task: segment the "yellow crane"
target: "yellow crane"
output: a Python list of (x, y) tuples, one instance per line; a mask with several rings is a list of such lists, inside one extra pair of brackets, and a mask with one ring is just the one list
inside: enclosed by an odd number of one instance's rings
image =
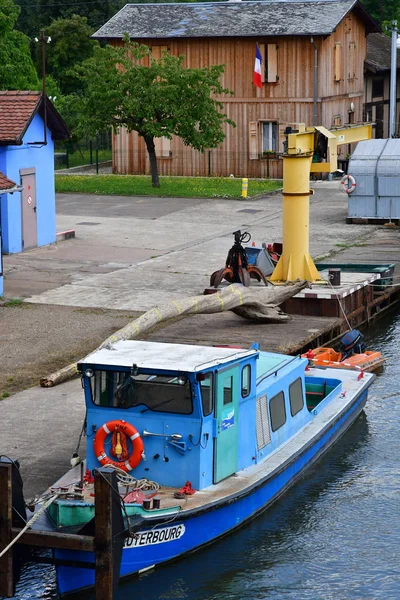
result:
[[(303, 124), (298, 124), (295, 131), (287, 132), (287, 141), (283, 157), (283, 251), (278, 263), (269, 279), (276, 284), (302, 279), (317, 283), (322, 281), (309, 252), (309, 196), (313, 193), (310, 189), (310, 172), (324, 172), (331, 173), (337, 171), (337, 147), (344, 144), (348, 144), (372, 138), (372, 123), (363, 123), (329, 130), (321, 126), (307, 127)], [(323, 147), (327, 158), (327, 162), (312, 162), (317, 147)]]

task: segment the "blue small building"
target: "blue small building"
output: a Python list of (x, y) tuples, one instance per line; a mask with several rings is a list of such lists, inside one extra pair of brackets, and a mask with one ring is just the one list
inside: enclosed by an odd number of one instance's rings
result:
[(24, 91), (0, 91), (0, 171), (8, 178), (17, 184), (20, 194), (1, 194), (0, 199), (0, 227), (3, 253), (18, 253), (26, 249), (49, 244), (56, 242), (56, 223), (54, 169), (54, 140), (66, 140), (70, 135), (66, 125), (50, 100), (40, 92)]
[[(19, 186), (13, 181), (7, 178), (4, 174), (0, 172), (0, 202), (3, 195), (21, 191)], [(1, 228), (1, 212), (0, 215), (0, 298), (3, 293), (3, 270), (2, 251)]]

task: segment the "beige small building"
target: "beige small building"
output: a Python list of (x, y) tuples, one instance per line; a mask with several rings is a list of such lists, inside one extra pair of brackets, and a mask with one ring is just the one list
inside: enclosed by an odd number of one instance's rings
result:
[[(367, 33), (380, 31), (358, 0), (293, 0), (241, 2), (232, 0), (227, 2), (148, 4), (128, 4), (94, 34), (94, 38), (119, 46), (126, 32), (134, 41), (150, 46), (154, 57), (160, 57), (163, 50), (185, 57), (184, 65), (191, 68), (219, 64), (225, 64), (225, 72), (221, 80), (222, 85), (234, 91), (233, 97), (221, 97), (225, 112), (236, 124), (236, 128), (225, 125), (226, 138), (218, 148), (202, 153), (185, 146), (179, 138), (157, 140), (156, 148), (160, 175), (202, 175), (264, 177), (282, 177), (282, 161), (278, 154), (282, 152), (286, 128), (300, 122), (325, 126), (329, 128), (362, 121), (364, 98), (364, 64), (367, 48)], [(150, 167), (144, 141), (135, 133), (122, 130), (113, 139), (113, 168), (118, 173), (149, 173)], [(260, 46), (262, 57), (262, 89), (253, 84), (256, 44)]]
[[(365, 120), (375, 123), (373, 130), (375, 138), (388, 138), (390, 127), (389, 121), (390, 101), (391, 51), (391, 38), (381, 33), (371, 33), (367, 39), (367, 55), (365, 63), (365, 95), (364, 116)], [(397, 138), (400, 134), (400, 49), (397, 52), (397, 82), (396, 105), (396, 127), (395, 134)]]

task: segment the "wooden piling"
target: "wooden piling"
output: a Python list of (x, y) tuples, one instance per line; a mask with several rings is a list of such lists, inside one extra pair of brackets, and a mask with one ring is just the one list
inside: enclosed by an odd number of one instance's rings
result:
[(99, 468), (94, 472), (95, 480), (95, 569), (96, 577), (95, 596), (96, 600), (112, 600), (114, 591), (118, 584), (123, 540), (121, 536), (124, 525), (123, 523), (117, 479), (115, 471), (110, 472), (110, 469)]
[[(12, 526), (12, 464), (0, 463), (0, 551), (4, 549), (12, 540), (11, 528)], [(4, 556), (0, 558), (0, 596), (8, 597), (12, 597), (15, 591), (15, 587), (13, 567), (13, 553), (11, 549)]]

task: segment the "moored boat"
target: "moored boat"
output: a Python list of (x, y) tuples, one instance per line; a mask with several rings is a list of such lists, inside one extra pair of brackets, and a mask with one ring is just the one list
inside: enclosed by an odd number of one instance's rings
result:
[(357, 330), (352, 330), (343, 336), (338, 351), (330, 347), (317, 347), (301, 355), (315, 365), (319, 366), (346, 369), (356, 369), (368, 372), (373, 372), (378, 370), (383, 366), (385, 359), (381, 352), (373, 350), (366, 350), (362, 334)]
[[(78, 364), (83, 383), (87, 413), (86, 482), (74, 496), (80, 472), (79, 465), (64, 475), (50, 490), (60, 492), (58, 497), (47, 510), (55, 530), (80, 532), (93, 517), (95, 501), (91, 472), (101, 465), (108, 465), (119, 473), (119, 493), (124, 502), (125, 519), (137, 525), (135, 535), (125, 539), (120, 568), (120, 577), (136, 574), (199, 549), (239, 527), (272, 504), (326, 451), (353, 422), (364, 407), (374, 375), (350, 370), (310, 367), (308, 359), (259, 351), (256, 345), (249, 349), (172, 344), (136, 341), (121, 341), (93, 353)], [(94, 585), (94, 570), (83, 566), (94, 562), (94, 556), (91, 552), (55, 550), (58, 589), (62, 597)]]

